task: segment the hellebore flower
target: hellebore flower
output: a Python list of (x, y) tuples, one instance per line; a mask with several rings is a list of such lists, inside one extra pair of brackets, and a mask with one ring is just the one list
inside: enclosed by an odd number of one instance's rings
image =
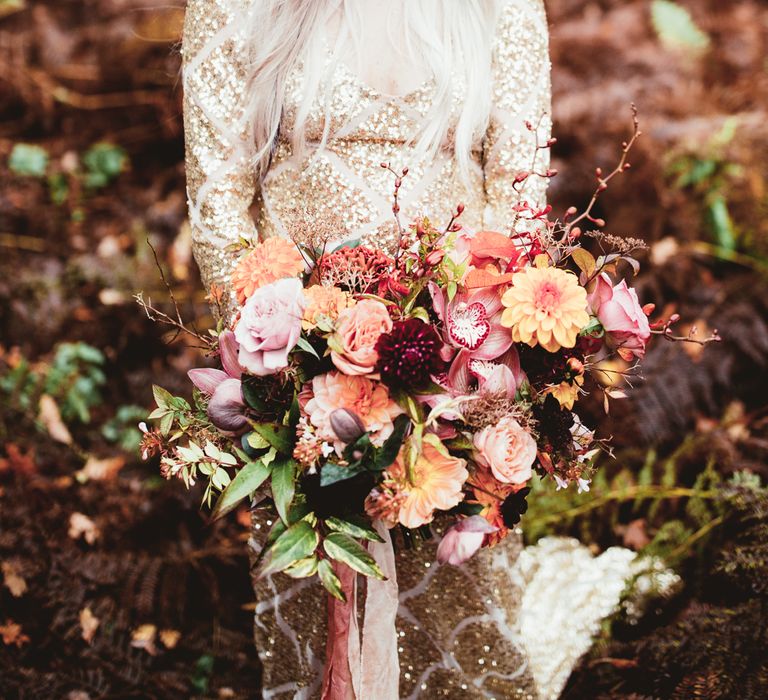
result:
[(460, 565), (467, 561), (480, 549), (487, 534), (496, 532), (498, 528), (490, 524), (486, 519), (479, 515), (475, 515), (462, 520), (447, 530), (442, 539), (437, 549), (437, 558), (440, 563), (456, 566)]

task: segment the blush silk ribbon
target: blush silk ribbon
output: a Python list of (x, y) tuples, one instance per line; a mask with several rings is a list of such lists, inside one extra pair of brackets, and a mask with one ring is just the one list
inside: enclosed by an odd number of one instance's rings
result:
[(334, 561), (334, 571), (340, 580), (346, 603), (328, 595), (328, 626), (322, 700), (399, 700), (399, 666), (395, 623), (398, 607), (398, 590), (394, 554), (388, 528), (380, 521), (375, 521), (373, 525), (384, 541), (368, 543), (369, 552), (380, 567), (386, 579), (382, 581), (368, 577), (363, 622), (362, 639), (358, 625), (357, 604), (357, 587), (358, 575), (346, 565)]

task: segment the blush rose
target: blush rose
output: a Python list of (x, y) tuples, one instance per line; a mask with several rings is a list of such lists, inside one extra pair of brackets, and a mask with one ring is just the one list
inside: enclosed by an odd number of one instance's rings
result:
[(240, 319), (235, 329), (235, 336), (240, 345), (238, 360), (241, 366), (254, 375), (263, 376), (274, 374), (288, 365), (288, 354), (296, 345), (301, 333), (301, 323), (306, 302), (301, 281), (295, 278), (280, 280), (257, 289), (244, 305)]
[(627, 361), (644, 357), (647, 344), (652, 334), (647, 317), (640, 304), (635, 290), (629, 287), (624, 280), (614, 286), (609, 276), (604, 273), (598, 277), (596, 286), (589, 298), (590, 307), (604, 328), (609, 347), (615, 348), (621, 357)]

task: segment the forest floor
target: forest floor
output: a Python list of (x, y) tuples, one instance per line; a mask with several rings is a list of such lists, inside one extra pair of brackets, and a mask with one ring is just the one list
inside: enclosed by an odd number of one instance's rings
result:
[[(170, 303), (152, 251), (156, 251), (184, 317), (205, 328), (211, 321), (191, 252), (185, 205), (178, 43), (183, 7), (137, 0), (0, 1), (0, 698), (259, 698), (259, 669), (251, 634), (254, 605), (246, 559), (247, 512), (212, 525), (199, 510), (200, 494), (159, 478), (157, 465), (139, 460), (137, 423), (150, 411), (154, 380), (179, 393), (187, 392), (185, 371), (203, 361), (197, 348), (146, 318), (132, 298), (140, 290), (159, 307)], [(705, 329), (719, 328), (725, 342), (701, 352), (660, 343), (645, 362), (646, 380), (607, 417), (593, 404), (588, 418), (614, 439), (616, 453), (589, 494), (572, 498), (541, 492), (523, 523), (529, 541), (554, 533), (578, 535), (597, 551), (617, 543), (664, 559), (683, 576), (682, 588), (630, 615), (625, 604), (569, 681), (566, 698), (762, 698), (768, 696), (768, 404), (765, 399), (768, 352), (768, 8), (757, 0), (656, 3), (647, 0), (550, 0), (556, 136), (552, 202), (557, 212), (586, 202), (594, 186), (593, 168), (611, 166), (631, 127), (629, 103), (638, 103), (643, 133), (630, 173), (607, 192), (599, 207), (611, 233), (645, 238), (650, 246), (638, 284), (642, 298)], [(682, 5), (691, 12), (688, 20), (673, 12)]]

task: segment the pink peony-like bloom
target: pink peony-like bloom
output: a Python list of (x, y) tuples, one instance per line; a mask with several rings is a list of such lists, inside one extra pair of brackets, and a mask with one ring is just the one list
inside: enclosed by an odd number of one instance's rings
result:
[(336, 333), (330, 338), (331, 358), (335, 366), (343, 373), (349, 375), (363, 375), (372, 373), (378, 357), (375, 347), (381, 335), (392, 331), (393, 323), (385, 305), (378, 301), (370, 299), (363, 299), (354, 306), (343, 310), (339, 315), (336, 327)]
[(489, 468), (496, 479), (502, 483), (519, 485), (528, 481), (532, 475), (532, 466), (537, 456), (537, 445), (530, 433), (526, 430), (511, 416), (505, 416), (494, 426), (488, 426), (474, 436), (474, 444), (476, 451), (476, 458), (479, 465)]
[(257, 289), (247, 301), (241, 312), (241, 317), (235, 329), (235, 336), (240, 344), (239, 363), (252, 374), (259, 376), (274, 374), (288, 365), (288, 355), (295, 346), (301, 334), (301, 325), (305, 303), (301, 280), (294, 278), (280, 280)]
[(598, 277), (596, 286), (589, 298), (590, 306), (605, 330), (608, 344), (615, 349), (624, 360), (630, 361), (634, 358), (641, 358), (645, 356), (646, 346), (652, 334), (647, 317), (640, 304), (635, 289), (628, 287), (624, 279), (614, 287), (609, 276), (604, 272)]
[(388, 390), (384, 385), (361, 376), (351, 376), (334, 371), (314, 377), (311, 384), (311, 395), (302, 408), (315, 428), (317, 436), (340, 447), (344, 444), (334, 430), (331, 417), (337, 409), (346, 409), (362, 421), (366, 431), (370, 432), (372, 442), (379, 445), (393, 432), (393, 419), (402, 413), (402, 409), (390, 398)]
[(408, 528), (416, 528), (431, 522), (436, 510), (450, 510), (464, 499), (463, 486), (469, 476), (465, 460), (450, 455), (443, 445), (437, 446), (425, 438), (422, 451), (409, 474), (405, 467), (403, 450), (388, 471), (389, 475), (398, 486), (399, 490), (404, 496), (398, 517), (399, 523)]
[(481, 547), (487, 535), (498, 531), (498, 528), (492, 525), (480, 514), (463, 519), (446, 531), (437, 549), (437, 559), (440, 563), (458, 566), (470, 559)]

